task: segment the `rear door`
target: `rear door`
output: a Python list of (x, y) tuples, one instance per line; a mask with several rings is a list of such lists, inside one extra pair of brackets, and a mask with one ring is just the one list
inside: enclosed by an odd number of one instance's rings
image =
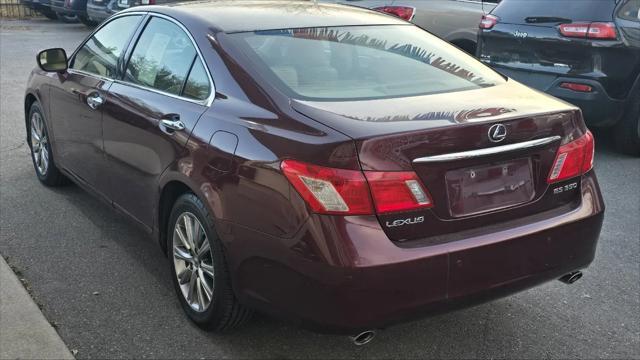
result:
[(60, 156), (61, 165), (75, 176), (101, 194), (106, 195), (108, 187), (102, 135), (103, 111), (108, 91), (117, 75), (117, 69), (126, 47), (142, 16), (138, 15), (131, 15), (117, 18), (106, 24), (87, 40), (71, 58), (68, 73), (58, 76), (60, 83), (51, 88), (51, 109), (53, 129), (56, 140), (56, 148)]
[[(104, 147), (110, 169), (111, 184), (110, 196), (117, 206), (151, 229), (159, 176), (173, 162), (186, 153), (185, 145), (195, 124), (211, 102), (214, 94), (211, 78), (193, 40), (184, 27), (170, 19), (151, 15), (132, 50), (122, 79), (117, 81), (110, 87), (104, 118)], [(189, 163), (180, 165), (188, 168)]]
[[(585, 22), (612, 22), (616, 0), (503, 0), (491, 14), (499, 18), (498, 23), (491, 29), (481, 30), (478, 55), (482, 61), (489, 64), (505, 75), (544, 91), (548, 89), (559, 76), (586, 74), (593, 75), (601, 70), (603, 54), (599, 50), (601, 42), (588, 39), (564, 37), (560, 33), (559, 28), (560, 24)], [(613, 45), (615, 41), (608, 41), (605, 49)]]

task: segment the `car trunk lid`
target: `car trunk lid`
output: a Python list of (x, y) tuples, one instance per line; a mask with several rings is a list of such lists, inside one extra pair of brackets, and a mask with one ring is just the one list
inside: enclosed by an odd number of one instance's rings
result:
[(569, 204), (578, 198), (576, 191), (559, 196), (548, 196), (547, 177), (553, 165), (557, 150), (563, 140), (574, 136), (581, 123), (579, 111), (570, 105), (533, 91), (511, 81), (505, 84), (485, 89), (398, 99), (373, 100), (350, 102), (291, 102), (294, 109), (355, 139), (363, 171), (415, 171), (431, 196), (434, 207), (403, 213), (392, 213), (377, 216), (391, 240), (402, 241), (428, 238), (432, 241), (449, 241), (453, 233), (479, 228), (489, 223), (509, 221)]

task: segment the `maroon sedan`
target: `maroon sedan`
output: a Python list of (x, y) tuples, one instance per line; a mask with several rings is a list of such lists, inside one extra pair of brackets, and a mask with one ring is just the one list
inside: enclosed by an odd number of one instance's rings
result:
[[(25, 99), (27, 136), (38, 178), (48, 187), (72, 180), (126, 214), (156, 238), (167, 253), (177, 296), (188, 316), (204, 328), (224, 331), (246, 321), (253, 308), (321, 330), (354, 334), (510, 294), (553, 279), (575, 282), (593, 259), (605, 209), (593, 168), (594, 141), (577, 108), (507, 79), (456, 48), (403, 20), (371, 11), (344, 6), (285, 1), (223, 2), (216, 1), (161, 7), (134, 8), (115, 15), (99, 27), (68, 58), (62, 49), (45, 50), (37, 56), (39, 67), (31, 74)], [(364, 344), (374, 333), (366, 331), (356, 340)]]

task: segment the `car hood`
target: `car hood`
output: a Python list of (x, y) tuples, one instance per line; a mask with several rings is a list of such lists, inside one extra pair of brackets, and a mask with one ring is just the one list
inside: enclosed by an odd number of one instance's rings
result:
[(292, 100), (291, 105), (296, 111), (338, 131), (354, 139), (363, 139), (390, 134), (452, 126), (465, 123), (508, 120), (521, 117), (573, 110), (578, 108), (563, 101), (527, 87), (510, 79), (505, 83), (487, 88), (456, 92), (390, 99), (333, 102), (319, 101)]

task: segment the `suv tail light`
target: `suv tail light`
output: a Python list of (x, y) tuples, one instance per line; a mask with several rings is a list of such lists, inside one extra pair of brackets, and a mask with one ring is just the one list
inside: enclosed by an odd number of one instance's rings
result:
[(499, 19), (497, 16), (491, 15), (483, 15), (480, 23), (479, 24), (479, 28), (484, 29), (490, 29), (492, 28), (498, 23)]
[(566, 37), (595, 39), (606, 40), (615, 40), (617, 37), (616, 25), (612, 23), (592, 22), (594, 23), (576, 23), (562, 24), (559, 26), (559, 30), (562, 35)]
[(553, 166), (548, 177), (548, 183), (552, 183), (564, 180), (584, 174), (593, 168), (594, 150), (594, 138), (591, 132), (587, 131), (583, 136), (571, 142), (561, 146), (558, 150)]
[(284, 160), (281, 164), (282, 171), (293, 186), (313, 211), (321, 214), (366, 215), (374, 214), (374, 206), (378, 214), (427, 208), (432, 206), (431, 198), (414, 172), (364, 172), (357, 170), (348, 170), (323, 167), (292, 160)]
[(411, 7), (403, 6), (382, 6), (384, 7), (379, 7), (372, 9), (374, 10), (392, 15), (400, 18), (407, 21), (411, 21), (415, 14), (415, 8)]

